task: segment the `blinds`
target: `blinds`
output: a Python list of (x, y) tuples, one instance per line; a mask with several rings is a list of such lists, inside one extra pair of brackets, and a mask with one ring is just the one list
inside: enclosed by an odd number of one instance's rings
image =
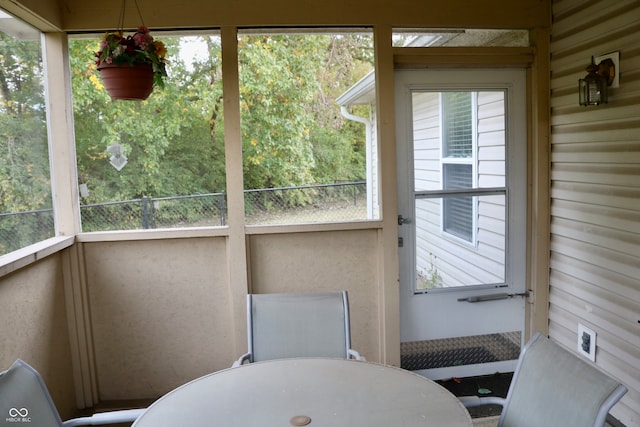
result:
[[(443, 199), (443, 227), (445, 231), (458, 237), (471, 242), (473, 238), (473, 197), (466, 196), (464, 197), (447, 197)], [(472, 166), (467, 164), (443, 164), (444, 181), (443, 183), (444, 189), (458, 189), (471, 188), (473, 183), (472, 176)]]
[(472, 100), (471, 92), (444, 92), (442, 95), (444, 125), (443, 134), (443, 157), (456, 158), (470, 158), (472, 154), (473, 143)]

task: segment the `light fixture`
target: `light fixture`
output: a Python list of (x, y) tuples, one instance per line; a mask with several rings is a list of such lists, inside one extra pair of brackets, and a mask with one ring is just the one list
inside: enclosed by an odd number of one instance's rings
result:
[(586, 106), (591, 105), (599, 105), (608, 102), (608, 87), (612, 84), (615, 77), (615, 66), (614, 61), (610, 58), (605, 59), (596, 65), (592, 56), (591, 64), (585, 69), (588, 73), (584, 78), (579, 80), (579, 99), (580, 105)]

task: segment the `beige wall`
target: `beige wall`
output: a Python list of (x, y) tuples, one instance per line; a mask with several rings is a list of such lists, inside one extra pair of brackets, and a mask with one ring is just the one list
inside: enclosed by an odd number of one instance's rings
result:
[(349, 295), (352, 337), (352, 347), (369, 360), (382, 361), (380, 331), (381, 323), (378, 296), (377, 230), (364, 230), (360, 231), (331, 231), (315, 233), (303, 233), (250, 236), (250, 259), (251, 293), (335, 291), (347, 290)]
[(233, 320), (228, 279), (225, 238), (195, 238), (191, 239), (89, 243), (84, 244), (84, 261), (86, 265), (86, 288), (91, 319), (93, 348), (85, 351), (94, 351), (99, 401), (150, 398), (157, 397), (190, 380), (211, 372), (229, 367), (236, 357), (231, 324)]
[[(204, 374), (229, 367), (246, 349), (246, 338), (234, 336), (234, 318), (245, 318), (244, 305), (238, 307), (231, 303), (233, 292), (246, 292), (245, 284), (231, 284), (228, 277), (226, 237), (221, 237), (204, 238), (81, 243), (85, 277), (81, 278), (87, 297), (88, 325), (91, 337), (81, 350), (94, 359), (98, 401), (155, 398), (186, 382)], [(370, 360), (380, 360), (380, 318), (377, 285), (377, 230), (311, 232), (253, 235), (249, 237), (251, 292), (308, 292), (345, 289), (349, 291), (353, 333), (352, 345)]]
[[(577, 346), (577, 329), (579, 322), (597, 333), (596, 365), (627, 385), (629, 392), (611, 412), (628, 426), (640, 426), (640, 258), (640, 78), (640, 2), (633, 0), (583, 2), (579, 0), (553, 1), (554, 22), (551, 47), (552, 130), (551, 171), (551, 248), (549, 335), (573, 351)], [(584, 77), (592, 55), (599, 55), (613, 51), (620, 51), (620, 86), (611, 90), (609, 104), (596, 107), (581, 107), (578, 103), (578, 79)]]
[[(418, 27), (471, 28), (533, 28), (548, 25), (549, 2), (545, 0), (478, 0), (471, 2), (464, 0), (453, 0), (446, 2), (431, 0), (417, 2), (410, 0), (377, 0), (343, 2), (339, 0), (309, 1), (278, 0), (267, 3), (258, 0), (214, 1), (138, 0), (145, 24), (151, 28), (166, 28), (228, 26), (349, 25), (393, 25)], [(118, 23), (119, 3), (79, 0), (65, 0), (62, 10), (62, 25), (64, 30), (107, 29), (116, 27)], [(127, 2), (128, 10), (125, 15), (125, 26), (138, 26), (139, 20), (133, 2)]]
[(6, 369), (18, 358), (22, 359), (40, 372), (62, 416), (68, 416), (75, 405), (75, 397), (73, 387), (72, 366), (68, 333), (61, 256), (54, 254), (0, 279), (0, 371)]

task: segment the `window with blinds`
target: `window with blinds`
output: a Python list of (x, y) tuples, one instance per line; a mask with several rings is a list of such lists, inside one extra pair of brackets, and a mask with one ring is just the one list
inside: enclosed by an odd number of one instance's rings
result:
[(443, 158), (472, 158), (473, 140), (472, 96), (471, 92), (444, 92), (442, 95), (443, 121)]
[[(473, 229), (474, 225), (473, 204), (473, 197), (469, 196), (464, 197), (447, 197), (443, 199), (443, 207), (444, 211), (443, 220), (443, 230), (455, 236), (473, 243)], [(465, 164), (443, 164), (444, 184), (444, 189), (459, 189), (470, 188), (472, 185), (472, 166)]]
[[(474, 119), (473, 108), (474, 98), (472, 92), (442, 92), (442, 184), (444, 190), (453, 189), (466, 189), (473, 188)], [(466, 241), (473, 243), (474, 239), (474, 220), (473, 197), (468, 196), (460, 197), (451, 196), (443, 199), (443, 210), (442, 225), (443, 231)]]

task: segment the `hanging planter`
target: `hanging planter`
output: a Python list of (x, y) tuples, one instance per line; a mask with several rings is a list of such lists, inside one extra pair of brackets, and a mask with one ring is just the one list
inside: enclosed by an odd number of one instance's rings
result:
[[(96, 59), (95, 63), (101, 75), (105, 87), (113, 100), (146, 100), (155, 86), (163, 87), (166, 74), (166, 48), (163, 42), (154, 39), (151, 35), (148, 28), (141, 25), (134, 34), (125, 37), (122, 30), (126, 0), (123, 0), (120, 16), (119, 31), (106, 33), (101, 42), (99, 51), (95, 53)], [(138, 7), (141, 22), (142, 16)]]
[(110, 64), (102, 64), (97, 67), (100, 73), (105, 88), (113, 100), (146, 100), (153, 91), (153, 84), (154, 74), (151, 64), (140, 63), (133, 66), (126, 64), (122, 65)]

